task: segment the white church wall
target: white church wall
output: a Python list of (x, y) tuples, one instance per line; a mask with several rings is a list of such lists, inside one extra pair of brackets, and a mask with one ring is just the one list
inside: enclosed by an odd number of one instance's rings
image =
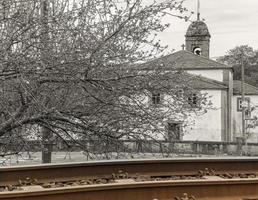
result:
[(207, 78), (217, 80), (215, 81), (219, 81), (223, 82), (223, 70), (221, 69), (213, 69), (215, 70), (211, 69), (213, 70), (186, 70), (186, 72), (187, 72), (194, 75), (200, 75)]
[[(237, 110), (237, 99), (242, 97), (239, 95), (233, 97), (233, 103), (232, 107), (233, 113), (233, 132), (235, 137), (241, 137), (242, 135), (242, 112)], [(258, 141), (258, 126), (257, 126), (253, 128), (249, 128), (245, 131), (249, 134), (247, 135), (246, 135), (248, 139), (246, 140), (249, 142), (257, 143)], [(258, 106), (258, 95), (245, 95), (246, 98), (250, 98), (250, 106), (253, 107)], [(256, 117), (258, 117), (258, 108), (256, 108), (251, 112), (251, 116), (249, 120), (246, 120), (246, 125), (255, 123), (255, 121), (253, 119)]]
[(205, 141), (222, 141), (222, 125), (221, 121), (222, 119), (221, 108), (222, 110), (221, 105), (222, 91), (220, 90), (204, 90), (206, 91), (201, 91), (209, 94), (207, 95), (212, 97), (209, 99), (211, 100), (213, 109), (208, 110), (206, 114), (198, 115), (192, 114), (192, 116), (190, 120), (194, 123), (185, 128), (183, 139), (184, 140)]
[[(212, 109), (208, 109), (206, 113), (202, 111), (201, 113), (198, 109), (195, 113), (189, 113), (190, 117), (184, 122), (183, 115), (182, 117), (179, 113), (178, 116), (173, 115), (171, 118), (169, 116), (165, 117), (162, 124), (159, 128), (159, 132), (151, 131), (145, 132), (145, 134), (149, 134), (152, 137), (156, 139), (165, 139), (167, 132), (167, 124), (172, 122), (175, 123), (182, 123), (182, 135), (181, 140), (202, 141), (222, 141), (222, 107), (221, 109), (222, 103), (222, 90), (202, 90), (201, 93), (206, 94), (209, 99), (212, 103)], [(150, 105), (150, 98), (144, 95), (140, 95), (139, 98), (142, 98), (142, 102)], [(162, 103), (169, 101), (170, 97), (168, 95), (164, 95), (164, 102)], [(163, 109), (161, 105), (161, 107), (157, 107), (157, 109)], [(147, 127), (143, 127), (143, 131), (144, 129)]]

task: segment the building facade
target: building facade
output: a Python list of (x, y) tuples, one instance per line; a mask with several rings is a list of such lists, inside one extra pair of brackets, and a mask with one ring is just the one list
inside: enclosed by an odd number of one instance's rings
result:
[(247, 134), (243, 136), (241, 129), (242, 125), (242, 108), (241, 95), (239, 90), (240, 82), (233, 80), (233, 68), (213, 60), (209, 57), (210, 53), (210, 42), (211, 36), (207, 26), (203, 21), (198, 20), (191, 23), (185, 35), (185, 49), (182, 50), (158, 59), (158, 62), (166, 61), (168, 63), (173, 63), (172, 68), (180, 70), (183, 70), (189, 74), (200, 77), (202, 82), (197, 89), (202, 93), (207, 93), (210, 97), (214, 108), (209, 110), (205, 114), (197, 116), (195, 115), (191, 116), (194, 123), (182, 129), (183, 123), (185, 122), (179, 121), (169, 122), (167, 130), (168, 138), (174, 135), (172, 138), (176, 139), (196, 141), (235, 141), (237, 137), (243, 137), (248, 139), (248, 141), (258, 142), (258, 129), (255, 124), (256, 114), (256, 105), (258, 105), (258, 88), (245, 84), (246, 98), (246, 102), (249, 102), (246, 108), (246, 112), (245, 121), (247, 129), (246, 130)]

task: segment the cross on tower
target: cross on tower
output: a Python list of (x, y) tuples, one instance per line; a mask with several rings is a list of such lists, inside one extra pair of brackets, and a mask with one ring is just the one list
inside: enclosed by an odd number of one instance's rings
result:
[(181, 46), (183, 51), (184, 49), (185, 51), (185, 44), (183, 44)]

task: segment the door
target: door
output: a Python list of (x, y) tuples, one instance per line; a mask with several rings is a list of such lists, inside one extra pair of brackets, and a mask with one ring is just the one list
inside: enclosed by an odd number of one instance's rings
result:
[(167, 138), (168, 141), (173, 141), (180, 140), (181, 136), (181, 123), (168, 123)]

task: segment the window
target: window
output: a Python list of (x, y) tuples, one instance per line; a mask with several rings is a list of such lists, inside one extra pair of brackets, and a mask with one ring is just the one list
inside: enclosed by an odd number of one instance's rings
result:
[(176, 97), (179, 99), (182, 99), (184, 97), (184, 93), (183, 89), (179, 89), (176, 93)]
[[(251, 113), (250, 102), (250, 98), (248, 97), (246, 97), (244, 103), (245, 113), (245, 117), (247, 118), (251, 118)], [(238, 98), (237, 99), (237, 110), (238, 112), (242, 112), (243, 105), (242, 100), (242, 98), (240, 97)]]
[[(242, 110), (242, 99), (243, 98), (239, 97), (237, 99), (237, 111), (241, 112)], [(246, 109), (249, 109), (250, 107), (250, 98), (246, 97), (245, 100), (244, 105)]]
[(181, 138), (181, 131), (182, 127), (181, 129), (182, 124), (180, 123), (175, 122), (177, 123), (172, 122), (174, 123), (169, 122), (167, 126), (168, 126), (167, 129), (167, 140), (170, 141), (180, 140)]
[(193, 93), (189, 95), (188, 99), (188, 103), (193, 107), (198, 107), (198, 95), (195, 93)]
[(246, 109), (245, 112), (245, 118), (246, 118), (250, 119), (251, 117), (251, 110), (250, 109)]
[(201, 55), (202, 53), (202, 51), (200, 47), (196, 47), (193, 49), (193, 53), (197, 55)]
[(157, 105), (161, 104), (161, 94), (159, 93), (153, 93), (152, 96), (152, 103), (153, 105)]

